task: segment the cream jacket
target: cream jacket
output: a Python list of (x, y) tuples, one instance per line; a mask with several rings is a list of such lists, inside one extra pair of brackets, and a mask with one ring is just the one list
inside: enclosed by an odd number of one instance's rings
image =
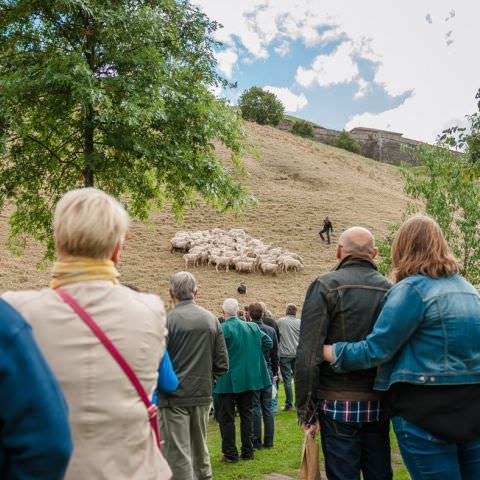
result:
[[(23, 314), (32, 327), (35, 338), (60, 384), (68, 403), (74, 444), (74, 451), (65, 479), (70, 480), (168, 480), (171, 476), (170, 468), (157, 447), (144, 404), (126, 376), (109, 353), (87, 326), (52, 289), (36, 291), (8, 292), (3, 295), (4, 299)], [(154, 295), (138, 293), (126, 287), (101, 280), (93, 280), (69, 285), (62, 287), (86, 310), (105, 332), (130, 365), (149, 394), (155, 389), (158, 368), (165, 346), (165, 311), (161, 299)]]

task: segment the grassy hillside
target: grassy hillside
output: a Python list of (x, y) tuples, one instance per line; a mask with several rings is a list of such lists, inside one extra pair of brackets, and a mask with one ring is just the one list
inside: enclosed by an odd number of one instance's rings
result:
[[(167, 304), (168, 278), (170, 274), (184, 268), (182, 254), (169, 254), (169, 240), (178, 229), (245, 228), (249, 234), (273, 245), (283, 247), (304, 256), (306, 268), (298, 273), (280, 274), (274, 278), (260, 274), (218, 273), (211, 267), (200, 267), (192, 269), (199, 282), (199, 302), (219, 315), (223, 298), (236, 295), (236, 288), (240, 281), (246, 281), (248, 292), (240, 300), (244, 304), (257, 299), (265, 301), (276, 315), (282, 315), (287, 302), (302, 303), (307, 288), (312, 279), (331, 268), (335, 262), (335, 239), (342, 230), (353, 225), (361, 225), (371, 229), (376, 236), (382, 236), (388, 224), (399, 219), (407, 200), (401, 191), (402, 183), (396, 167), (380, 163), (316, 142), (304, 139), (271, 127), (245, 124), (251, 140), (257, 147), (260, 159), (246, 158), (245, 163), (251, 177), (246, 180), (258, 199), (258, 206), (245, 211), (238, 221), (231, 215), (223, 216), (205, 207), (187, 213), (183, 226), (176, 225), (169, 211), (154, 213), (151, 228), (134, 221), (131, 240), (127, 242), (121, 265), (122, 280), (136, 285), (142, 289), (159, 293)], [(42, 247), (31, 245), (24, 257), (16, 258), (4, 248), (8, 224), (7, 214), (3, 211), (0, 220), (0, 291), (11, 289), (37, 288), (48, 284), (49, 272), (37, 272), (35, 265), (41, 257)], [(318, 231), (326, 214), (330, 215), (334, 226), (333, 242), (329, 246), (320, 241)], [(219, 149), (219, 155), (226, 154)]]

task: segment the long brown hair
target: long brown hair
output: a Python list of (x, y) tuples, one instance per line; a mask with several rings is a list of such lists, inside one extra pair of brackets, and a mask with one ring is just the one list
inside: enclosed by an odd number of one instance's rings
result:
[(448, 246), (438, 223), (430, 216), (417, 214), (411, 217), (404, 222), (396, 234), (392, 244), (391, 254), (393, 267), (392, 278), (397, 282), (411, 275), (419, 274), (437, 278), (449, 276), (459, 272), (458, 264)]

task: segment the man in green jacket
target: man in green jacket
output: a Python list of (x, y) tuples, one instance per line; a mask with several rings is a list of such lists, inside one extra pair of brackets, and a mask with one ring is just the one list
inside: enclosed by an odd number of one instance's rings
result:
[(254, 391), (263, 389), (271, 385), (270, 377), (264, 356), (272, 347), (273, 343), (269, 336), (260, 330), (257, 324), (240, 320), (238, 316), (239, 305), (237, 299), (229, 298), (223, 302), (223, 311), (225, 322), (220, 325), (226, 341), (229, 360), (229, 371), (217, 381), (214, 392), (219, 395), (220, 405), (220, 428), (222, 440), (222, 462), (231, 463), (238, 462), (239, 456), (235, 441), (235, 407), (237, 407), (240, 417), (241, 439), (241, 459), (250, 460), (254, 458), (252, 438), (252, 403)]

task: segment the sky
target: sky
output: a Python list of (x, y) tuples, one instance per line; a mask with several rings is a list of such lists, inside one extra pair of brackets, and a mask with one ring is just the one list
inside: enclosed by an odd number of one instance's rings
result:
[(236, 103), (240, 94), (252, 86), (259, 86), (276, 94), (283, 102), (287, 113), (309, 120), (328, 128), (349, 130), (358, 126), (384, 129), (402, 133), (407, 137), (432, 143), (445, 128), (455, 125), (466, 125), (465, 116), (476, 111), (475, 95), (480, 86), (480, 65), (478, 47), (478, 19), (480, 15), (480, 0), (193, 0), (209, 17), (223, 25), (214, 35), (222, 44), (216, 52), (219, 74), (238, 85), (236, 89), (215, 92)]

